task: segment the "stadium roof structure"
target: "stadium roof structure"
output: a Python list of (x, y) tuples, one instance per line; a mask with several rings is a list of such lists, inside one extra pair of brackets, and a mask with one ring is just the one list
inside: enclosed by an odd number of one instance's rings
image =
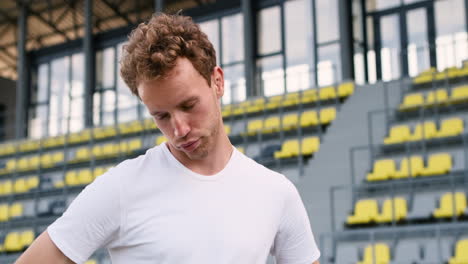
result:
[[(85, 0), (1, 0), (0, 8), (0, 76), (9, 79), (17, 79), (18, 43), (18, 26), (19, 16), (23, 5), (27, 8), (26, 52), (32, 51), (83, 38), (85, 23), (84, 8)], [(156, 9), (157, 0), (92, 0), (93, 34), (97, 34), (115, 29), (137, 24), (150, 16)], [(171, 12), (208, 7), (217, 4), (215, 0), (165, 0), (163, 10)]]

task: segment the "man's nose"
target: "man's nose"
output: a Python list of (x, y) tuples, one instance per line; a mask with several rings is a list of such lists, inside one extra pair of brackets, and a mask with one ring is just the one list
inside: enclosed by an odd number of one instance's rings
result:
[(186, 136), (190, 131), (190, 127), (188, 123), (186, 118), (182, 115), (180, 114), (178, 115), (173, 115), (172, 122), (174, 124), (172, 124), (174, 131), (174, 136), (177, 138), (182, 138)]

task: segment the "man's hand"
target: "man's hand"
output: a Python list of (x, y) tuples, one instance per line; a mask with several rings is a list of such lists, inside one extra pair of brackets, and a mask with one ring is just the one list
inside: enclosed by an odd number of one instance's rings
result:
[(29, 246), (29, 247), (17, 260), (14, 264), (30, 264), (37, 263), (60, 264), (74, 264), (74, 262), (72, 261), (61, 252), (53, 242), (50, 237), (46, 230)]

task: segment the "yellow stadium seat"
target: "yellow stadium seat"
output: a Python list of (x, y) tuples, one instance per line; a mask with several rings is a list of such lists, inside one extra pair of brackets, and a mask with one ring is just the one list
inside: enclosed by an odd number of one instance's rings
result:
[(365, 247), (363, 260), (358, 262), (358, 264), (388, 264), (390, 261), (390, 251), (389, 246), (383, 243), (377, 243), (374, 245), (369, 245)]
[(450, 264), (464, 264), (468, 263), (468, 239), (462, 239), (464, 240), (459, 240), (456, 245), (455, 254), (454, 256), (450, 258), (449, 263)]
[(364, 200), (360, 200), (355, 204), (354, 213), (353, 215), (348, 216), (347, 221), (349, 225), (370, 223), (375, 221), (377, 216), (378, 216), (378, 204), (376, 200), (370, 199), (362, 199)]
[(20, 242), (23, 248), (24, 249), (25, 249), (31, 245), (35, 238), (35, 235), (33, 230), (31, 228), (30, 230), (26, 230), (21, 233), (20, 236)]
[(456, 104), (458, 103), (462, 103), (468, 101), (468, 85), (462, 85), (464, 86), (459, 86), (452, 89), (450, 100), (450, 103)]
[(3, 189), (3, 195), (9, 195), (13, 193), (13, 184), (12, 180), (7, 180), (3, 182), (3, 186), (2, 191)]
[(300, 94), (297, 92), (293, 92), (295, 93), (290, 93), (286, 94), (286, 95), (282, 103), (283, 106), (286, 107), (296, 105), (299, 103), (300, 99)]
[(266, 109), (271, 110), (271, 109), (275, 109), (279, 108), (282, 104), (283, 96), (281, 95), (276, 95), (278, 96), (273, 96), (268, 99), (268, 103), (266, 105)]
[(54, 184), (53, 184), (55, 188), (63, 188), (65, 186), (65, 182), (61, 180), (54, 182)]
[(130, 153), (141, 149), (142, 147), (142, 140), (139, 138), (135, 139), (133, 139), (128, 142), (128, 152), (130, 152)]
[(246, 109), (247, 113), (253, 113), (263, 111), (265, 107), (265, 99), (263, 98), (256, 98)]
[(143, 125), (145, 130), (152, 130), (157, 129), (157, 126), (155, 122), (152, 118), (148, 118), (143, 121)]
[(2, 143), (4, 144), (0, 144), (0, 156), (14, 154), (16, 151), (16, 144), (10, 143)]
[(165, 136), (158, 136), (156, 139), (156, 145), (160, 145), (168, 140), (166, 138)]
[(327, 107), (329, 108), (324, 108), (320, 110), (320, 123), (323, 124), (328, 124), (332, 122), (336, 117), (336, 109), (333, 107)]
[(9, 220), (9, 209), (8, 204), (0, 204), (0, 222), (4, 222)]
[(93, 172), (93, 177), (96, 178), (100, 176), (106, 172), (105, 168), (103, 167), (96, 167)]
[(247, 112), (246, 110), (251, 106), (251, 102), (249, 101), (244, 101), (234, 106), (232, 112), (233, 115), (241, 115)]
[(263, 129), (263, 120), (259, 119), (255, 120), (253, 120), (248, 122), (247, 127), (247, 135), (251, 136), (256, 134)]
[(302, 94), (301, 103), (305, 104), (315, 102), (318, 100), (318, 94), (317, 89), (309, 89), (302, 92)]
[(41, 163), (41, 167), (45, 168), (49, 168), (53, 166), (52, 154), (48, 153), (45, 154), (44, 154), (40, 157)]
[(231, 111), (232, 109), (231, 105), (223, 105), (222, 110), (222, 116), (223, 118), (227, 117), (231, 115)]
[(307, 137), (309, 138), (304, 138), (301, 143), (301, 155), (308, 156), (313, 154), (319, 151), (320, 144), (320, 140), (319, 137)]
[(395, 173), (391, 178), (396, 179), (404, 178), (408, 178), (410, 174), (412, 177), (416, 177), (421, 175), (423, 170), (424, 170), (424, 161), (422, 157), (417, 155), (415, 156), (411, 156), (409, 159), (405, 157), (401, 161), (400, 165), (400, 169), (397, 171)]
[(50, 148), (64, 145), (65, 143), (65, 136), (61, 135), (59, 136), (58, 136), (47, 138), (43, 140), (42, 145), (46, 148)]
[(390, 129), (390, 132), (388, 137), (384, 139), (384, 144), (392, 144), (401, 143), (407, 141), (410, 137), (411, 134), (410, 129), (407, 125), (397, 125), (399, 126), (395, 126)]
[(116, 136), (117, 132), (115, 127), (113, 126), (108, 126), (104, 127), (95, 127), (93, 130), (93, 137), (96, 139), (101, 139), (105, 138), (112, 137)]
[(460, 118), (450, 118), (442, 121), (441, 124), (440, 130), (436, 133), (435, 137), (438, 138), (446, 137), (457, 136), (463, 133), (464, 128), (464, 124), (462, 119)]
[(323, 87), (319, 89), (319, 99), (321, 100), (325, 100), (334, 99), (338, 96), (337, 95), (335, 87), (331, 86), (327, 86), (329, 87)]
[(19, 145), (19, 150), (23, 152), (37, 150), (40, 148), (40, 141), (36, 140), (28, 140), (21, 142)]
[(85, 142), (89, 141), (91, 138), (91, 130), (89, 129), (85, 129), (79, 132), (70, 134), (69, 139), (68, 137), (68, 142), (72, 144), (78, 143)]
[(92, 173), (90, 169), (81, 169), (77, 174), (77, 179), (80, 184), (87, 184), (91, 183), (94, 179), (93, 173)]
[[(439, 218), (446, 218), (451, 217), (455, 214), (457, 216), (463, 215), (465, 210), (466, 210), (467, 204), (465, 193), (461, 192), (456, 192), (455, 195), (455, 200), (454, 202), (454, 197), (453, 193), (449, 192), (444, 194), (443, 195), (440, 200), (439, 207), (434, 210), (433, 215), (434, 217)], [(454, 207), (453, 206), (455, 202), (455, 209), (454, 211)]]
[(383, 160), (378, 160), (374, 162), (374, 165), (373, 172), (367, 174), (367, 180), (370, 181), (376, 181), (387, 180), (391, 178), (395, 173), (396, 170), (395, 161), (391, 159), (381, 159)]
[(6, 236), (4, 245), (5, 251), (10, 252), (15, 252), (20, 251), (23, 249), (23, 245), (21, 244), (21, 240), (20, 233), (18, 232), (9, 232)]
[(417, 124), (415, 128), (414, 133), (409, 137), (408, 141), (412, 141), (427, 140), (434, 138), (437, 133), (437, 130), (435, 122), (431, 121), (425, 121), (427, 122)]
[(109, 143), (102, 145), (101, 150), (102, 152), (100, 156), (97, 157), (116, 157), (119, 153), (119, 144)]
[(24, 210), (23, 205), (21, 203), (17, 202), (17, 203), (12, 204), (9, 209), (10, 218), (14, 219), (17, 218), (21, 218), (23, 216)]
[(287, 114), (283, 116), (282, 123), (282, 129), (285, 131), (296, 129), (298, 126), (298, 115), (297, 113), (293, 113), (291, 114)]
[(404, 198), (400, 197), (396, 197), (393, 199), (386, 199), (383, 204), (382, 209), (382, 213), (377, 216), (376, 218), (376, 222), (379, 223), (391, 222), (394, 218), (395, 221), (399, 221), (405, 219), (407, 216), (407, 202)]
[(231, 126), (230, 125), (226, 125), (225, 123), (224, 128), (224, 130), (226, 134), (226, 135), (230, 135), (231, 133)]
[(91, 150), (91, 156), (95, 158), (99, 158), (98, 159), (103, 157), (104, 156), (103, 151), (103, 146), (101, 145), (95, 145)]
[(319, 124), (319, 121), (317, 113), (315, 110), (310, 110), (303, 112), (300, 117), (300, 126), (303, 127), (315, 126)]
[(242, 153), (245, 154), (245, 151), (244, 147), (236, 147), (237, 150)]
[(77, 172), (74, 170), (70, 171), (67, 171), (65, 175), (65, 184), (68, 186), (75, 186), (80, 185), (80, 181), (79, 183)]
[(87, 261), (83, 264), (97, 264), (97, 261), (95, 259), (91, 259)]
[(125, 141), (122, 141), (117, 145), (118, 151), (120, 154), (124, 154), (129, 153), (129, 142)]
[(40, 164), (40, 156), (38, 155), (32, 155), (34, 156), (29, 157), (28, 162), (28, 170), (37, 169), (39, 168)]
[(280, 129), (280, 118), (277, 116), (272, 116), (265, 119), (264, 124), (262, 131), (262, 133), (274, 133), (279, 131)]
[(82, 147), (76, 150), (78, 151), (75, 152), (75, 156), (73, 160), (71, 161), (75, 161), (77, 162), (90, 160), (91, 154), (91, 153), (88, 147)]
[(405, 111), (406, 110), (411, 110), (424, 105), (424, 98), (422, 93), (415, 93), (411, 94), (408, 94), (404, 97), (403, 102), (399, 107), (399, 110)]
[(446, 104), (449, 100), (447, 90), (443, 89), (439, 89), (435, 91), (436, 92), (431, 91), (427, 94), (426, 99), (426, 106), (442, 105)]
[(428, 166), (422, 170), (422, 176), (441, 175), (446, 174), (450, 172), (452, 168), (452, 159), (449, 153), (439, 153), (437, 154), (433, 154), (429, 157), (428, 162)]
[(274, 155), (275, 159), (292, 158), (290, 157), (298, 156), (299, 154), (299, 142), (297, 139), (294, 139), (290, 140), (286, 140), (282, 145), (281, 149), (278, 151), (274, 152)]
[(29, 158), (25, 157), (21, 158), (17, 161), (17, 170), (21, 171), (25, 171), (29, 169)]
[(347, 97), (353, 94), (354, 93), (354, 89), (355, 87), (353, 82), (344, 82), (346, 83), (341, 83), (338, 87), (338, 96), (341, 98)]
[(20, 178), (22, 179), (17, 179), (14, 184), (14, 193), (24, 193), (29, 191), (29, 189), (24, 178)]
[(28, 190), (32, 190), (38, 188), (39, 186), (39, 177), (37, 176), (33, 176), (29, 177), (26, 181), (26, 183)]

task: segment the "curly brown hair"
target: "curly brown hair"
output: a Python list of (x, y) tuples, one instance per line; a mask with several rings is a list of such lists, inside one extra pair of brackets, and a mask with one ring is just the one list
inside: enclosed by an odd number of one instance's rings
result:
[(214, 49), (206, 34), (202, 32), (199, 26), (189, 17), (177, 14), (173, 15), (159, 13), (153, 15), (148, 22), (139, 24), (137, 28), (133, 30), (129, 37), (128, 43), (123, 46), (123, 53), (120, 63), (121, 68), (120, 73), (124, 81), (128, 86), (133, 94), (139, 97), (137, 88), (140, 81), (152, 80), (158, 78), (166, 76), (169, 71), (175, 67), (176, 58), (183, 57), (189, 59), (194, 67), (210, 85), (210, 77), (213, 70), (216, 65), (216, 54)]

